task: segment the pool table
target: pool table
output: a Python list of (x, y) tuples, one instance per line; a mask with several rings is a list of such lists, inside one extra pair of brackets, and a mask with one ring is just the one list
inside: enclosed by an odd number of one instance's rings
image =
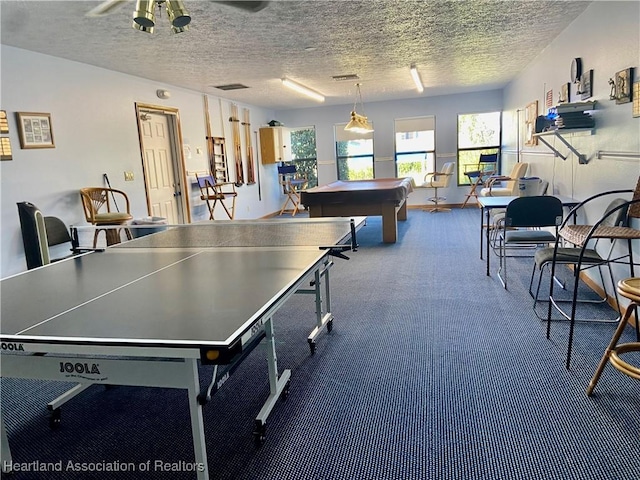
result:
[(301, 202), (309, 211), (310, 217), (349, 216), (382, 216), (383, 242), (388, 243), (395, 243), (397, 239), (397, 220), (407, 220), (407, 197), (413, 190), (414, 184), (412, 178), (382, 178), (368, 180), (338, 181), (306, 190), (301, 193)]

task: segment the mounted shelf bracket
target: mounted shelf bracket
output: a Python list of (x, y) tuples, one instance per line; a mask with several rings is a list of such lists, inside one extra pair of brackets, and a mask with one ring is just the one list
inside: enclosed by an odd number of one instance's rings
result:
[(557, 148), (547, 141), (544, 137), (549, 136), (553, 136), (559, 139), (571, 152), (575, 154), (578, 159), (579, 164), (587, 164), (588, 162), (586, 154), (582, 154), (567, 141), (563, 136), (567, 134), (580, 133), (585, 133), (589, 135), (593, 135), (593, 129), (573, 129), (564, 131), (558, 130), (554, 130), (538, 133), (533, 135), (553, 151), (555, 155), (566, 161), (567, 157), (559, 152)]

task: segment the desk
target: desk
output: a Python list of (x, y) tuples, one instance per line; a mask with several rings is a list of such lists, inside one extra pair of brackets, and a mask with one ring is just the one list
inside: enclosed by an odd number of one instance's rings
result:
[[(480, 259), (483, 260), (483, 243), (486, 239), (486, 275), (490, 277), (490, 218), (491, 210), (496, 209), (505, 209), (510, 202), (519, 197), (515, 196), (497, 196), (495, 197), (479, 197), (478, 202), (480, 206)], [(581, 201), (568, 197), (556, 195), (556, 197), (562, 201), (564, 207), (568, 208), (572, 208), (579, 204)], [(484, 224), (485, 217), (486, 213), (486, 229)]]
[[(273, 318), (281, 306), (296, 292), (314, 295), (316, 310), (315, 325), (307, 340), (312, 347), (322, 328), (332, 329), (333, 317), (330, 311), (329, 270), (333, 264), (331, 254), (350, 247), (327, 247), (351, 239), (365, 218), (205, 222), (186, 226), (176, 226), (108, 248), (44, 266), (1, 280), (1, 376), (71, 382), (79, 384), (48, 405), (54, 416), (59, 406), (92, 384), (178, 388), (187, 389), (198, 480), (209, 479), (202, 406), (225, 382), (251, 350), (265, 338), (270, 393), (256, 419), (256, 440), (264, 440), (266, 419), (280, 396), (287, 393), (291, 371), (278, 372)], [(10, 471), (12, 460), (4, 421), (1, 416), (1, 463), (3, 471)], [(198, 362), (215, 366), (207, 391), (200, 391)], [(34, 459), (19, 459), (20, 463), (38, 461)]]
[(408, 196), (413, 190), (413, 182), (411, 178), (385, 178), (381, 179), (346, 181), (338, 181), (301, 192), (301, 203), (309, 209), (310, 217), (332, 217), (364, 215), (369, 216), (382, 216), (383, 238), (384, 243), (395, 243), (397, 239), (397, 220), (403, 221), (407, 219), (407, 207), (406, 203)]

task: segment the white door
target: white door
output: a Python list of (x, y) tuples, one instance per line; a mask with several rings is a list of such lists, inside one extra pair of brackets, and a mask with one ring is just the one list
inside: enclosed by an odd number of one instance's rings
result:
[(142, 112), (140, 118), (144, 166), (147, 184), (146, 186), (152, 215), (166, 218), (169, 224), (178, 224), (183, 223), (180, 182), (175, 179), (179, 178), (174, 168), (178, 163), (174, 157), (174, 153), (168, 116), (164, 114), (151, 112)]

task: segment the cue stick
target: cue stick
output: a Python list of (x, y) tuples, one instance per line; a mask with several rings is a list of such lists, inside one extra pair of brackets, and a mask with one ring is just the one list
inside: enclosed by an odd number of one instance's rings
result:
[(248, 108), (243, 109), (244, 116), (244, 120), (243, 124), (244, 128), (246, 143), (247, 165), (247, 184), (255, 184), (255, 176), (253, 160), (253, 151), (251, 139), (250, 122), (250, 112)]
[[(108, 176), (105, 172), (103, 175), (103, 177), (109, 189), (112, 189)], [(115, 196), (113, 192), (114, 191), (111, 191), (111, 195), (117, 212), (119, 212), (119, 208), (117, 204)]]

